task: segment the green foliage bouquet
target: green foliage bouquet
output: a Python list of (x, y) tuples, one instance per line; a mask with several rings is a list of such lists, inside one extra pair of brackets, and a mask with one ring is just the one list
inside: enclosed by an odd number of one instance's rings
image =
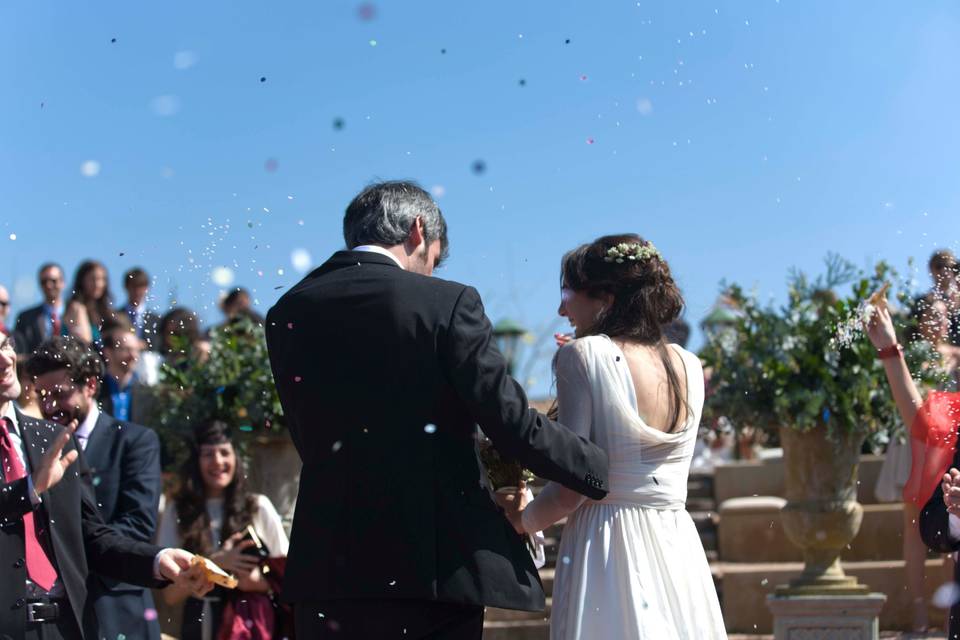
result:
[[(723, 328), (710, 334), (700, 356), (712, 371), (704, 411), (705, 419), (729, 418), (737, 428), (751, 426), (774, 432), (781, 426), (805, 431), (824, 425), (830, 438), (857, 433), (883, 438), (902, 431), (898, 413), (885, 379), (883, 366), (870, 342), (862, 333), (862, 323), (870, 314), (868, 297), (898, 275), (882, 261), (868, 274), (838, 256), (832, 254), (826, 259), (827, 273), (812, 281), (800, 271), (793, 271), (789, 279), (789, 298), (784, 306), (764, 305), (735, 284), (725, 290), (736, 312)], [(936, 354), (926, 343), (904, 341), (908, 363), (921, 386), (933, 387), (943, 376)], [(909, 291), (901, 284), (898, 296), (902, 306), (909, 307)], [(902, 330), (906, 322), (901, 314), (895, 319)], [(846, 295), (836, 292), (843, 285), (849, 285)]]
[[(174, 458), (180, 458), (195, 425), (211, 419), (220, 420), (232, 426), (242, 447), (254, 437), (281, 432), (284, 428), (281, 406), (274, 383), (267, 352), (263, 327), (248, 318), (242, 317), (213, 331), (211, 337), (211, 350), (208, 359), (182, 358), (163, 363), (158, 384), (154, 390), (154, 421)], [(188, 345), (181, 353), (191, 353)]]

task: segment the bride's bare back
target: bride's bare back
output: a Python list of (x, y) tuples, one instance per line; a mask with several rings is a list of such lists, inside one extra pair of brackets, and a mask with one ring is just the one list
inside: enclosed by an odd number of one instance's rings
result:
[[(632, 379), (640, 418), (650, 427), (666, 433), (675, 429), (676, 425), (670, 422), (672, 395), (667, 375), (660, 352), (657, 347), (615, 340), (616, 344), (624, 354)], [(684, 362), (674, 347), (668, 347), (667, 352), (674, 370), (680, 383), (680, 398), (688, 397), (687, 386), (688, 382)], [(686, 406), (681, 403), (678, 424), (682, 424), (687, 416)]]

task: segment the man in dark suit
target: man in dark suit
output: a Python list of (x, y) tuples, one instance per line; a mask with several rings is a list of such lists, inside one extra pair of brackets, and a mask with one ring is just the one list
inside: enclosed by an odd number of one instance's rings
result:
[(54, 263), (43, 264), (38, 273), (39, 282), (44, 302), (21, 312), (17, 318), (14, 330), (18, 352), (23, 360), (44, 340), (60, 334), (64, 309), (62, 294), (65, 283), (62, 267)]
[(96, 617), (88, 601), (87, 582), (90, 571), (142, 586), (162, 587), (169, 580), (190, 585), (196, 594), (206, 593), (212, 587), (199, 567), (190, 568), (192, 554), (180, 549), (165, 549), (127, 538), (107, 526), (98, 513), (94, 494), (87, 479), (90, 474), (71, 436), (76, 424), (67, 427), (28, 417), (17, 410), (12, 402), (20, 393), (15, 369), (16, 353), (11, 337), (0, 334), (0, 567), (4, 567), (0, 589), (0, 640), (98, 640)]
[(286, 420), (303, 465), (283, 594), (294, 604), (298, 638), (481, 638), (484, 606), (540, 611), (546, 605), (540, 579), (516, 526), (519, 513), (511, 511), (510, 522), (493, 498), (477, 452), (477, 422), (503, 455), (514, 458), (538, 474), (598, 500), (606, 494), (607, 457), (604, 451), (529, 408), (521, 386), (508, 375), (506, 362), (497, 349), (477, 291), (461, 284), (429, 277), (447, 250), (446, 223), (431, 197), (412, 182), (374, 184), (356, 197), (347, 209), (343, 230), (349, 251), (340, 251), (284, 295), (268, 313), (266, 328), (269, 353)]
[[(97, 407), (97, 400), (103, 368), (100, 358), (89, 346), (72, 337), (56, 337), (41, 344), (29, 360), (28, 372), (34, 380), (44, 418), (63, 425), (76, 421), (78, 426), (74, 436), (85, 455), (101, 516), (113, 531), (133, 540), (148, 542), (154, 539), (161, 486), (160, 443), (155, 432), (145, 427), (117, 419)], [(124, 637), (160, 640), (160, 630), (151, 593), (148, 589), (102, 576), (92, 576), (88, 586), (100, 626), (100, 636), (110, 638)], [(128, 333), (124, 337), (136, 341), (127, 324)]]
[(125, 317), (120, 316), (106, 325), (101, 332), (103, 345), (102, 352), (104, 360), (105, 370), (97, 398), (100, 409), (105, 413), (125, 422), (138, 422), (147, 418), (151, 400), (149, 387), (141, 382), (138, 368), (144, 343), (136, 337), (135, 330)]
[(158, 335), (160, 316), (152, 311), (147, 306), (147, 300), (150, 284), (150, 279), (146, 271), (139, 267), (134, 267), (125, 273), (123, 282), (127, 297), (127, 301), (119, 310), (132, 326), (137, 337), (142, 340), (145, 348), (156, 351), (159, 347)]

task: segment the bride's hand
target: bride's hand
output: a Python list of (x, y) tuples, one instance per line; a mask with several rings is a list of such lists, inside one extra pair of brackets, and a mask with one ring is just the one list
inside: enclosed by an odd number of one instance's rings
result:
[(573, 335), (569, 334), (555, 333), (554, 336), (557, 346), (561, 347), (573, 340)]
[(877, 350), (887, 348), (897, 343), (897, 339), (891, 316), (889, 311), (885, 305), (879, 306), (874, 307), (866, 326), (867, 335), (874, 346)]
[(525, 532), (522, 523), (522, 513), (529, 503), (526, 490), (525, 484), (521, 482), (521, 485), (516, 492), (509, 494), (496, 494), (495, 497), (498, 504), (504, 511), (507, 518), (518, 534), (524, 534)]

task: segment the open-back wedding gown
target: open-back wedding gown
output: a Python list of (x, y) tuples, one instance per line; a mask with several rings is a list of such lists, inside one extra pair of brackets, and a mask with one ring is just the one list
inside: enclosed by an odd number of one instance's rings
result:
[(726, 638), (720, 607), (705, 554), (692, 519), (685, 508), (688, 475), (704, 400), (703, 371), (697, 356), (671, 344), (683, 360), (687, 383), (688, 418), (671, 434), (648, 426), (639, 415), (634, 384), (624, 353), (610, 338), (601, 335), (576, 340), (562, 348), (557, 359), (557, 388), (561, 422), (606, 449), (610, 459), (608, 496), (600, 502), (579, 498), (571, 505), (570, 492), (550, 483), (524, 513), (524, 525), (548, 526), (581, 502), (569, 516), (562, 533), (553, 594), (550, 638), (566, 640), (673, 640)]

